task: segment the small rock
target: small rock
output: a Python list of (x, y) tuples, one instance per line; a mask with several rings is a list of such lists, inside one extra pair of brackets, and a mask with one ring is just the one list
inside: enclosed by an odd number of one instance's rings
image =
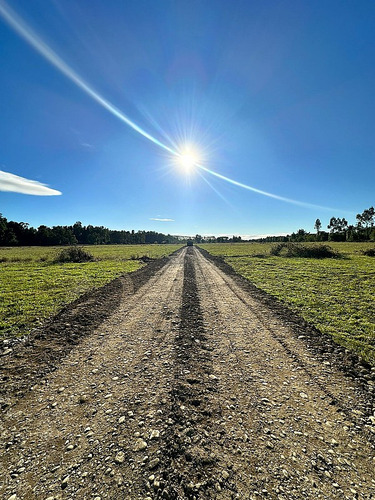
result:
[(154, 481), (153, 485), (155, 489), (159, 489), (160, 487), (160, 481), (158, 480), (154, 480)]
[(64, 391), (65, 389), (65, 387), (61, 387), (58, 389), (58, 393), (59, 391), (60, 393)]
[(308, 399), (308, 395), (305, 393), (304, 392), (300, 392), (300, 394), (301, 398), (306, 399)]
[(125, 416), (121, 416), (118, 421), (120, 424), (125, 422), (125, 418), (126, 420)]
[(115, 457), (115, 462), (119, 464), (122, 464), (125, 460), (125, 456), (124, 452), (121, 451), (117, 453)]
[(11, 495), (8, 499), (9, 500), (17, 500), (17, 498), (18, 498), (16, 494)]
[(142, 438), (138, 438), (136, 441), (134, 446), (133, 449), (134, 452), (141, 451), (147, 448), (147, 444)]
[(224, 480), (227, 480), (228, 479), (230, 475), (229, 474), (225, 469), (222, 473), (222, 476)]
[(158, 430), (152, 430), (150, 436), (150, 440), (154, 439), (158, 439), (160, 436), (160, 431)]
[(62, 480), (61, 484), (61, 488), (64, 489), (67, 487), (69, 480), (69, 476), (67, 476)]
[(160, 461), (160, 459), (159, 458), (156, 458), (152, 459), (149, 463), (149, 469), (151, 470), (156, 468)]

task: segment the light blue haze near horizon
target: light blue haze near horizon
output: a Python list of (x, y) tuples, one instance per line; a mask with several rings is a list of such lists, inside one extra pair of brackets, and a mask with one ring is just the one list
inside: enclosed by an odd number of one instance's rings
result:
[(312, 231), (316, 217), (326, 226), (331, 216), (343, 217), (354, 224), (355, 214), (374, 204), (375, 161), (375, 4), (369, 1), (260, 1), (191, 1), (51, 0), (14, 0), (10, 3), (0, 0), (0, 5), (7, 5), (67, 64), (98, 93), (149, 134), (173, 148), (183, 148), (189, 142), (202, 154), (202, 164), (212, 171), (258, 189), (315, 206), (300, 206), (246, 190), (197, 169), (187, 177), (170, 154), (115, 117), (52, 65), (0, 17), (0, 170), (43, 183), (62, 192), (62, 196), (36, 196), (0, 191), (0, 212), (9, 219), (27, 222), (34, 226), (70, 225), (76, 221), (118, 229), (153, 230), (174, 234), (226, 234), (257, 235), (290, 233), (301, 228)]

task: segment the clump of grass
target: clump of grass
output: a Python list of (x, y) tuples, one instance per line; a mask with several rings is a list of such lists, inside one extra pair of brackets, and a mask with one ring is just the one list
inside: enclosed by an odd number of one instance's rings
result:
[(317, 245), (311, 246), (302, 244), (290, 243), (280, 243), (271, 247), (270, 254), (276, 256), (296, 257), (321, 259), (328, 258), (339, 258), (340, 254), (334, 250), (328, 245)]
[(140, 256), (139, 254), (135, 255), (133, 255), (135, 254), (131, 255), (130, 260), (137, 260), (141, 261), (145, 263), (151, 262), (151, 261), (155, 260), (155, 259), (147, 255), (144, 255)]
[(93, 261), (95, 260), (92, 254), (86, 250), (80, 247), (70, 247), (60, 251), (57, 255), (54, 260), (55, 263), (80, 263)]
[(362, 251), (363, 255), (371, 257), (375, 257), (375, 248), (369, 248), (371, 249), (367, 249)]
[(20, 257), (0, 257), (0, 263), (9, 262), (13, 263), (20, 262), (31, 262), (33, 258), (29, 257), (24, 258)]

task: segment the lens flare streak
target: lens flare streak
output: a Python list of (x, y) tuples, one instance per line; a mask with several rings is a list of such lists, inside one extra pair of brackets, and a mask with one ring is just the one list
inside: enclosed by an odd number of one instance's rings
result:
[(88, 84), (58, 55), (39, 37), (35, 34), (13, 10), (3, 2), (0, 2), (0, 13), (10, 26), (38, 52), (56, 68), (98, 103), (134, 130), (149, 140), (170, 153), (176, 154), (171, 148), (160, 141), (144, 130), (130, 119), (111, 103), (97, 92)]
[[(0, 0), (0, 14), (7, 23), (32, 47), (78, 87), (104, 108), (131, 128), (150, 141), (176, 157), (183, 163), (187, 161), (184, 157), (184, 152), (179, 152), (159, 140), (143, 129), (129, 118), (120, 110), (96, 91), (80, 76), (27, 25), (6, 3)], [(267, 192), (237, 181), (214, 171), (198, 163), (194, 163), (194, 166), (205, 172), (222, 180), (236, 186), (270, 198), (308, 208), (316, 208), (326, 210), (338, 210), (332, 208), (299, 201)]]

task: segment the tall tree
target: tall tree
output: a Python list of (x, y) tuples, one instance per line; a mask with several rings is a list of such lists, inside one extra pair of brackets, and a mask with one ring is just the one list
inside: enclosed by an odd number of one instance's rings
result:
[(320, 232), (322, 225), (322, 224), (319, 218), (317, 218), (315, 222), (314, 228), (316, 229), (317, 234), (316, 238), (318, 239), (316, 240), (319, 240)]
[(375, 223), (375, 211), (374, 207), (370, 207), (370, 208), (364, 210), (361, 214), (357, 214), (356, 217), (357, 221), (357, 226), (359, 230), (363, 230), (365, 234), (366, 239), (369, 239), (370, 237), (371, 232), (374, 227)]

